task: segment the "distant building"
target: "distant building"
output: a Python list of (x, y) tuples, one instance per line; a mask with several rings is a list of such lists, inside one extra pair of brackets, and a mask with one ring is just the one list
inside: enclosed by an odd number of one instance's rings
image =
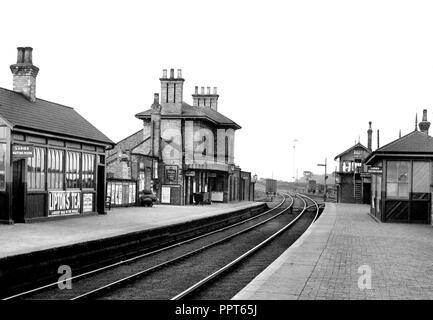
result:
[(72, 108), (56, 103), (36, 98), (36, 80), (39, 70), (32, 62), (32, 47), (18, 47), (17, 64), (10, 65), (13, 76), (13, 90), (0, 88), (0, 223), (7, 223), (37, 221), (70, 215), (88, 214), (93, 212), (104, 213), (105, 207), (105, 149), (115, 144)]
[(234, 163), (234, 147), (235, 131), (241, 128), (238, 124), (218, 112), (218, 99), (217, 88), (201, 88), (201, 92), (197, 86), (193, 95), (193, 104), (190, 105), (183, 101), (183, 88), (184, 80), (179, 69), (176, 78), (172, 68), (169, 76), (165, 69), (161, 79), (161, 100), (159, 94), (155, 93), (153, 103), (148, 110), (137, 114), (137, 118), (143, 121), (143, 129), (118, 143), (108, 159), (110, 177), (120, 179), (134, 179), (138, 180), (139, 190), (152, 188), (163, 204), (174, 204), (181, 205), (194, 203), (194, 195), (200, 195), (211, 201), (224, 202), (253, 199), (253, 190), (251, 174), (243, 171)]
[(277, 180), (273, 179), (266, 179), (266, 193), (269, 194), (274, 194), (274, 196), (277, 192)]
[(335, 174), (335, 179), (337, 198), (337, 202), (350, 203), (369, 203), (370, 199), (371, 185), (371, 175), (365, 172), (362, 162), (371, 153), (372, 141), (372, 134), (371, 123), (370, 121), (368, 132), (368, 147), (366, 147), (359, 142), (345, 151), (336, 156), (334, 159), (339, 162), (337, 171)]
[(433, 138), (428, 135), (430, 124), (427, 120), (427, 110), (423, 110), (423, 120), (419, 124), (419, 132), (416, 124), (414, 131), (374, 151), (364, 160), (372, 176), (372, 189), (370, 202), (371, 208), (371, 213), (383, 222), (432, 223), (432, 203), (431, 194), (433, 183)]

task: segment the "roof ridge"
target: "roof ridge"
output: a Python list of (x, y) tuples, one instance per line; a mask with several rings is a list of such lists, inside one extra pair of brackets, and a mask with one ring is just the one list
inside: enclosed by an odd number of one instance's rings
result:
[(131, 134), (128, 136), (122, 139), (115, 144), (118, 144), (131, 137), (143, 130), (144, 129), (140, 129), (138, 130), (132, 134)]
[[(66, 105), (55, 102), (40, 98), (36, 97), (36, 100), (44, 101), (49, 103), (57, 105), (63, 107), (67, 108), (75, 110), (74, 109), (74, 108)], [(13, 90), (1, 87), (0, 88), (0, 89), (13, 93), (14, 93), (25, 98), (21, 93)]]
[(404, 139), (413, 134), (418, 133), (422, 133), (417, 130), (413, 130), (407, 134), (397, 139), (392, 141), (377, 149), (374, 151), (379, 151), (384, 148), (389, 147), (398, 142)]
[(350, 151), (355, 148), (355, 147), (360, 146), (366, 150), (366, 151), (370, 151), (371, 153), (371, 150), (370, 150), (361, 143), (359, 142), (356, 143), (356, 144), (350, 147), (336, 156), (334, 159), (335, 160), (341, 156), (342, 155)]

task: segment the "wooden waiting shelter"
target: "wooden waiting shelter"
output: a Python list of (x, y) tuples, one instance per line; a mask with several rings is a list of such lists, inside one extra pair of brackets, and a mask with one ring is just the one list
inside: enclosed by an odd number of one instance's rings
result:
[(428, 135), (429, 122), (427, 122), (426, 110), (424, 110), (423, 121), (419, 124), (421, 131), (416, 130), (376, 150), (364, 160), (372, 177), (371, 208), (371, 213), (383, 222), (390, 222), (431, 223), (431, 207), (432, 203), (431, 190), (433, 183), (432, 175), (433, 157), (433, 137)]
[(39, 69), (32, 64), (32, 48), (18, 48), (18, 62), (10, 67), (13, 74), (13, 90), (0, 88), (0, 223), (25, 222), (63, 216), (96, 212), (103, 213), (105, 206), (105, 149), (115, 144), (73, 109), (63, 105), (36, 98), (35, 94), (36, 78)]

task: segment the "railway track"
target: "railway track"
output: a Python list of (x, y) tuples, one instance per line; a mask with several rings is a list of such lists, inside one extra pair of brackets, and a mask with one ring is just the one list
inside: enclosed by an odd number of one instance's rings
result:
[[(289, 228), (303, 217), (308, 210), (307, 202), (305, 196), (298, 195), (297, 198), (287, 194), (277, 206), (261, 214), (230, 226), (144, 254), (59, 281), (5, 298), (6, 300), (13, 299), (69, 299), (73, 300), (87, 298), (124, 299), (178, 299), (190, 296), (207, 286), (240, 262)], [(302, 206), (302, 211), (297, 215), (285, 213), (290, 212), (294, 206)], [(58, 285), (70, 281), (71, 289), (60, 290)], [(181, 292), (174, 296), (173, 292)]]

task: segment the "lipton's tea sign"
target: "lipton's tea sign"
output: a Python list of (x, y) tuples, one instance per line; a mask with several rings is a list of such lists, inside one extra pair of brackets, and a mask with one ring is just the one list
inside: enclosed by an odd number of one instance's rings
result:
[(77, 191), (53, 191), (49, 193), (49, 203), (48, 201), (49, 209), (49, 216), (72, 214), (77, 214), (80, 212), (81, 204), (81, 192)]

